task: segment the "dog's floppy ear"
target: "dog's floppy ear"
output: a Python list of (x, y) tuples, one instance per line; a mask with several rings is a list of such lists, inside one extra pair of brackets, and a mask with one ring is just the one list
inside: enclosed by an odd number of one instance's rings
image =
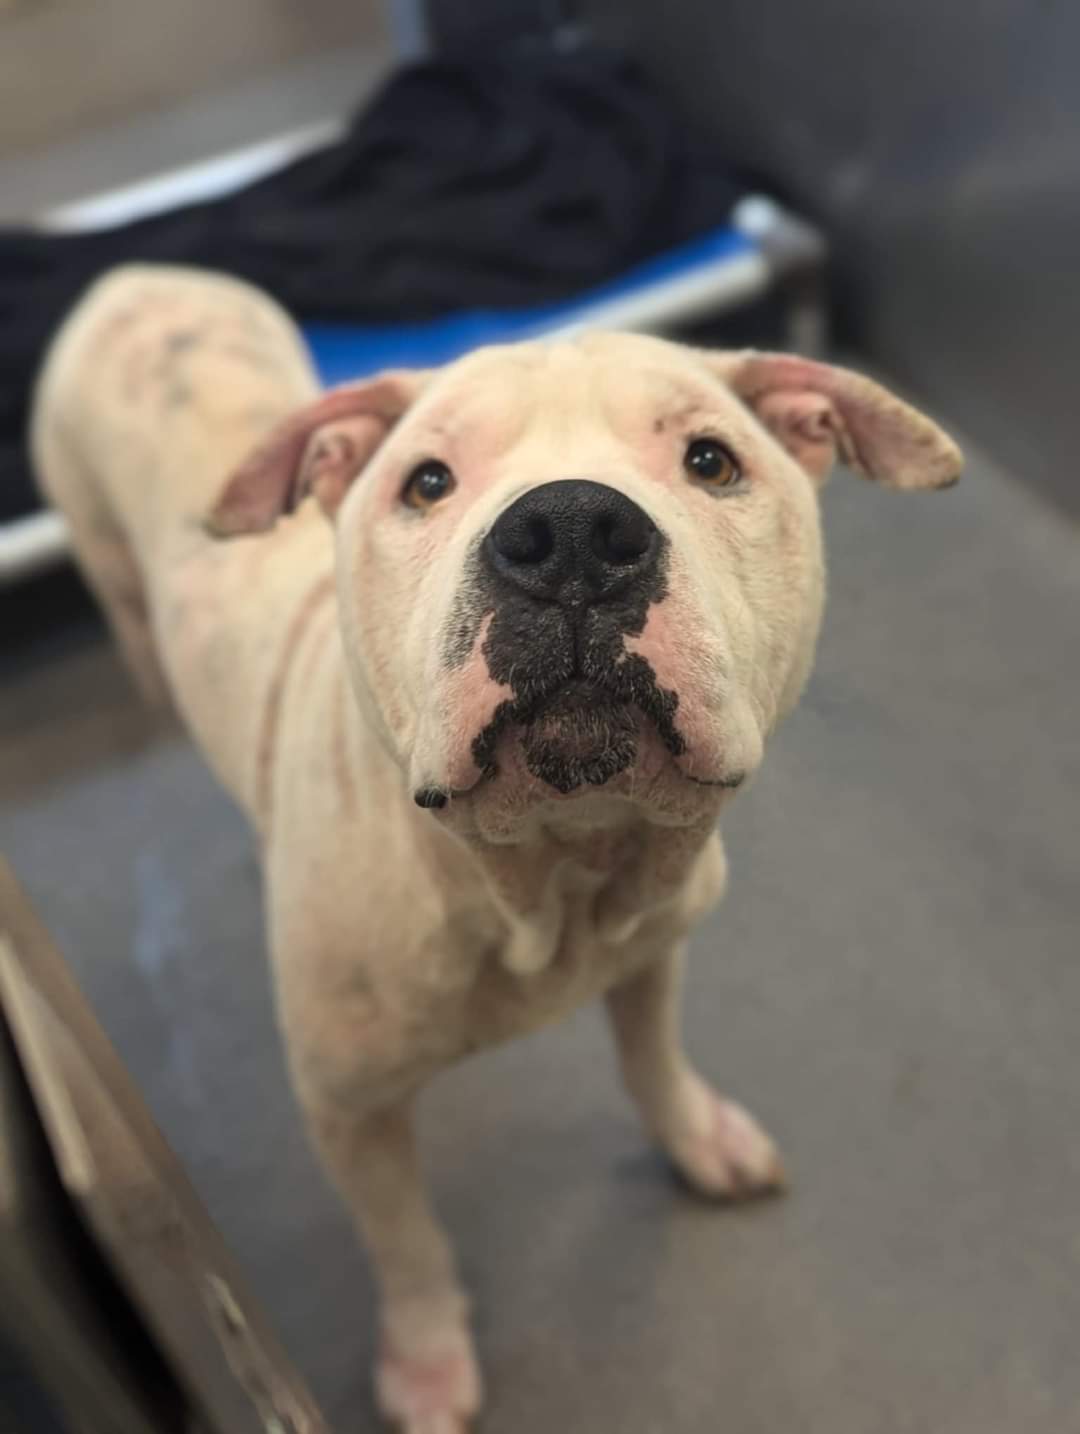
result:
[(328, 516), (334, 516), (348, 489), (388, 433), (431, 378), (431, 370), (387, 371), (370, 379), (332, 389), (280, 422), (229, 476), (205, 526), (214, 537), (229, 537), (266, 531), (282, 515), (293, 511), (308, 493), (313, 493)]
[(837, 458), (862, 475), (899, 489), (944, 488), (957, 482), (964, 462), (957, 445), (931, 420), (875, 382), (849, 370), (790, 355), (747, 351), (704, 355), (708, 363), (807, 472), (818, 482), (823, 482)]

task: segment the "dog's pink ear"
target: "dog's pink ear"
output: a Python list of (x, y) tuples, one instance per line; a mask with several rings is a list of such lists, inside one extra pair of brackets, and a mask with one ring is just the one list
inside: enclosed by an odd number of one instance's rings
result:
[(216, 537), (229, 537), (269, 530), (280, 516), (293, 511), (308, 493), (313, 493), (328, 516), (333, 517), (350, 486), (391, 429), (429, 381), (432, 371), (387, 371), (368, 380), (333, 389), (279, 423), (229, 477), (204, 526)]
[(708, 355), (710, 364), (777, 439), (816, 481), (823, 482), (837, 458), (864, 476), (901, 489), (942, 488), (956, 483), (964, 462), (959, 448), (934, 422), (872, 380), (848, 370), (790, 355), (750, 352)]

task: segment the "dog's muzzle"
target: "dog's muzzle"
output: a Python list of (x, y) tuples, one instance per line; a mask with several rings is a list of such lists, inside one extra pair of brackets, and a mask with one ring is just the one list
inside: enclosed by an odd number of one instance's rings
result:
[(495, 522), (483, 544), (483, 559), (492, 575), (540, 603), (555, 603), (567, 610), (614, 601), (636, 585), (647, 585), (657, 569), (661, 547), (659, 531), (646, 513), (626, 495), (606, 485), (587, 480), (566, 480), (546, 483), (526, 492), (507, 508)]
[[(686, 745), (675, 724), (678, 693), (662, 688), (644, 654), (627, 650), (626, 642), (644, 631), (650, 608), (665, 598), (668, 540), (641, 506), (617, 489), (586, 479), (551, 480), (525, 492), (505, 508), (480, 542), (469, 587), (471, 623), (461, 624), (469, 639), (464, 648), (458, 634), (448, 656), (450, 669), (467, 659), (482, 619), (490, 616), (479, 650), (490, 683), (508, 693), (486, 717), (469, 746), (479, 779), (493, 779), (500, 771), (499, 743), (510, 734), (529, 774), (563, 795), (585, 786), (599, 787), (635, 764), (641, 742), (651, 731), (673, 756), (680, 756)], [(424, 787), (413, 794), (419, 806), (439, 809), (447, 800), (443, 787)]]

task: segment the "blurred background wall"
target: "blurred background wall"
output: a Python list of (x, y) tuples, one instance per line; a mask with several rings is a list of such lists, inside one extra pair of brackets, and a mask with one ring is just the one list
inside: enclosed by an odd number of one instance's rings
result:
[(0, 156), (69, 137), (74, 129), (120, 119), (250, 77), (275, 66), (329, 49), (336, 44), (376, 39), (384, 31), (384, 7), (379, 0), (0, 0)]
[(992, 0), (950, 5), (918, 0), (901, 5), (859, 0), (666, 0), (584, 0), (581, 9), (604, 36), (629, 46), (715, 135), (722, 151), (759, 166), (826, 226), (835, 247), (842, 334), (985, 444), (999, 460), (1080, 517), (1080, 365), (1076, 359), (1080, 330), (1080, 7), (1065, 0)]
[(0, 0), (0, 223), (22, 221), (54, 207), (345, 114), (361, 102), (395, 58), (384, 0)]
[[(439, 51), (464, 46), (479, 54), (521, 32), (550, 33), (569, 18), (635, 53), (717, 139), (718, 157), (756, 166), (827, 230), (833, 244), (841, 339), (868, 355), (989, 448), (998, 460), (1080, 517), (1080, 479), (1073, 475), (1080, 438), (1076, 348), (1080, 325), (1080, 284), (1073, 279), (1080, 245), (1080, 7), (1065, 0), (981, 0), (975, 5), (849, 0), (665, 0), (274, 0), (0, 0), (0, 217), (15, 218), (73, 197), (71, 175), (86, 175), (78, 194), (141, 176), (150, 162), (160, 168), (350, 107), (396, 55), (417, 53), (423, 32)], [(114, 124), (112, 144), (78, 147), (80, 134)], [(168, 114), (154, 132), (130, 122)]]

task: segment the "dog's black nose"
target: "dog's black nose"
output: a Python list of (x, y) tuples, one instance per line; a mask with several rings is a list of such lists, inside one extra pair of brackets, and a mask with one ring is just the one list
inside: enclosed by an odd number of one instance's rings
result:
[(614, 488), (587, 479), (548, 482), (523, 494), (500, 515), (485, 540), (486, 558), (494, 570), (537, 599), (575, 606), (614, 598), (655, 569), (660, 546), (659, 533), (650, 518), (636, 503)]

